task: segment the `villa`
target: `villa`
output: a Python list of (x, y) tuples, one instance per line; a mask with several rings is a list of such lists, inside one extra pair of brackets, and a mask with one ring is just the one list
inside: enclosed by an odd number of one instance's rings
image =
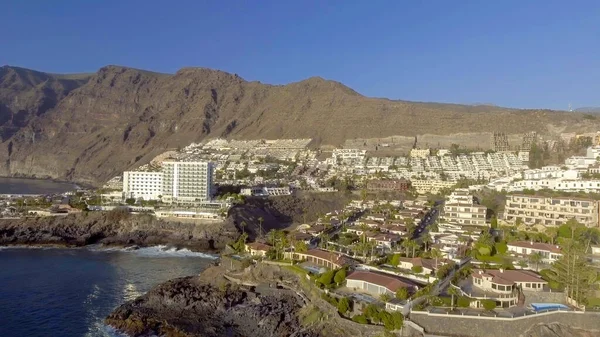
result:
[(472, 271), (471, 279), (461, 284), (461, 289), (465, 296), (475, 299), (471, 304), (472, 307), (481, 307), (483, 300), (488, 299), (495, 300), (497, 306), (505, 308), (517, 305), (523, 298), (522, 290), (539, 292), (544, 291), (548, 284), (548, 282), (542, 279), (541, 276), (531, 271), (523, 270), (486, 270), (476, 269)]
[(286, 259), (287, 258), (298, 261), (303, 260), (322, 266), (333, 269), (341, 268), (341, 267), (355, 264), (357, 261), (347, 256), (341, 254), (335, 253), (320, 249), (311, 249), (305, 252), (285, 252)]
[(253, 242), (251, 243), (247, 243), (246, 245), (246, 249), (249, 253), (250, 255), (255, 256), (262, 257), (266, 256), (266, 253), (273, 247), (271, 246), (263, 243), (257, 242)]
[(346, 277), (346, 287), (356, 290), (360, 289), (373, 295), (378, 295), (387, 294), (393, 297), (398, 289), (405, 288), (410, 292), (415, 289), (414, 285), (405, 282), (396, 277), (390, 275), (368, 271), (355, 271)]

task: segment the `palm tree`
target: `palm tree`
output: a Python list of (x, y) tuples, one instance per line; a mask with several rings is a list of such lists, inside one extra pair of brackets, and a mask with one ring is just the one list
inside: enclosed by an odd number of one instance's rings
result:
[(454, 300), (455, 296), (460, 296), (460, 291), (455, 287), (451, 285), (448, 288), (448, 294), (452, 295), (451, 296), (451, 310), (455, 309), (454, 308)]
[(402, 241), (401, 246), (406, 250), (405, 252), (405, 256), (408, 257), (409, 257), (409, 252), (411, 245), (411, 240), (410, 240), (407, 238), (406, 238)]
[(437, 270), (438, 264), (438, 259), (443, 258), (443, 254), (442, 253), (439, 249), (435, 248), (433, 248), (430, 252), (430, 257), (434, 259), (435, 259), (435, 266)]
[(545, 231), (545, 233), (550, 239), (551, 244), (554, 245), (554, 240), (555, 240), (558, 233), (558, 231), (556, 227), (547, 227)]
[(536, 273), (539, 269), (539, 263), (542, 261), (543, 257), (540, 252), (536, 252), (529, 255), (529, 260), (530, 262), (535, 264), (536, 266)]
[(416, 254), (416, 249), (420, 247), (420, 246), (416, 241), (412, 241), (412, 240), (408, 242), (410, 242), (410, 246), (412, 249), (412, 256), (410, 257), (414, 258)]
[(259, 237), (263, 238), (262, 237), (263, 235), (262, 224), (264, 220), (263, 217), (259, 217), (258, 219), (259, 225)]
[(247, 225), (245, 221), (242, 221), (240, 224), (241, 229), (242, 227), (243, 234), (245, 234), (245, 229), (246, 225)]
[(327, 234), (323, 234), (320, 236), (322, 247), (324, 246), (326, 250), (328, 249), (328, 245), (330, 238), (331, 237)]

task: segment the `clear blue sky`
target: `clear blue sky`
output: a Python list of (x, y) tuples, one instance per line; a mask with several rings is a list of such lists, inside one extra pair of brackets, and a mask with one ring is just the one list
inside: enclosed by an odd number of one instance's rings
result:
[(524, 108), (536, 107), (567, 109), (569, 102), (575, 107), (600, 105), (600, 1), (513, 0), (481, 1), (458, 0), (400, 1), (361, 0), (351, 1), (306, 0), (204, 1), (105, 0), (101, 1), (65, 0), (3, 0), (0, 5), (0, 65), (8, 64), (57, 73), (92, 72), (109, 63), (171, 73), (184, 66), (202, 66), (236, 73), (248, 80), (258, 80), (265, 83), (283, 84), (314, 76), (340, 81), (365, 95), (398, 99), (463, 103), (485, 103)]

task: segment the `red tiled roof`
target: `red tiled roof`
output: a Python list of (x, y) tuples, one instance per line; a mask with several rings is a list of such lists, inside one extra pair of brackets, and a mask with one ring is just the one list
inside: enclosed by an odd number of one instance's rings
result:
[(355, 260), (343, 255), (327, 251), (320, 249), (311, 249), (306, 252), (301, 254), (307, 255), (319, 258), (331, 262), (340, 266), (353, 263)]
[(397, 278), (393, 277), (393, 276), (366, 271), (355, 271), (346, 277), (349, 280), (357, 280), (366, 282), (378, 285), (384, 287), (393, 292), (396, 292), (400, 288), (410, 288), (414, 287), (410, 284), (403, 282)]
[(543, 251), (547, 251), (555, 253), (561, 253), (561, 248), (560, 250), (559, 246), (546, 243), (542, 243), (526, 241), (517, 241), (515, 242), (511, 242), (506, 245), (510, 246), (533, 249)]
[(493, 283), (507, 285), (511, 285), (517, 283), (527, 282), (540, 283), (548, 283), (539, 276), (539, 275), (531, 271), (519, 270), (486, 270), (474, 269), (472, 272), (472, 277), (476, 278), (491, 277)]
[(246, 246), (252, 250), (267, 251), (273, 247), (271, 246), (263, 243), (257, 242), (253, 242), (251, 243), (247, 243)]

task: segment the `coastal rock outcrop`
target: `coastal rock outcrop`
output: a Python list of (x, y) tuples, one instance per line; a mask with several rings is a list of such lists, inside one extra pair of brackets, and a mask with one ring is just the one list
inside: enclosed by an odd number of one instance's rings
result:
[(298, 319), (298, 312), (301, 307), (301, 302), (292, 292), (280, 291), (260, 292), (251, 287), (224, 284), (219, 286), (206, 282), (197, 276), (171, 280), (160, 285), (134, 301), (123, 304), (107, 317), (105, 322), (130, 336), (144, 336), (149, 335), (190, 337), (195, 336), (211, 337), (226, 336), (315, 336), (311, 331), (303, 330)]
[(0, 219), (0, 245), (49, 245), (82, 246), (93, 244), (150, 246), (155, 245), (169, 245), (188, 248), (195, 251), (214, 252), (222, 250), (226, 244), (237, 238), (240, 233), (230, 221), (200, 223), (176, 222), (159, 220), (149, 215), (132, 215), (125, 211), (111, 211), (109, 212), (87, 212), (65, 216), (45, 217), (14, 219)]

